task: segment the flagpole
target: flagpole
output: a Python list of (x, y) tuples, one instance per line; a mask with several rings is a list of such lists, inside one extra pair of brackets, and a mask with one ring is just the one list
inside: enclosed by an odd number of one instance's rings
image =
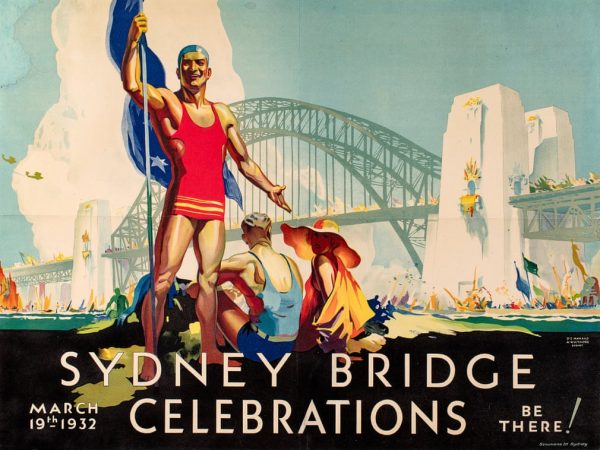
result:
[[(149, 267), (150, 275), (150, 291), (151, 311), (152, 319), (151, 324), (153, 344), (153, 353), (157, 355), (157, 340), (158, 334), (156, 328), (156, 297), (154, 275), (154, 250), (152, 218), (151, 185), (151, 169), (150, 156), (149, 133), (148, 94), (147, 93), (148, 88), (147, 79), (147, 64), (145, 38), (143, 34), (139, 41), (142, 70), (143, 109), (144, 123), (145, 168), (147, 207), (147, 226)], [(139, 0), (139, 11), (143, 13), (143, 0)]]
[[(518, 266), (516, 265), (516, 261), (514, 260), (513, 262), (515, 266), (517, 278), (517, 282), (516, 285), (517, 289), (521, 294), (525, 300), (526, 303), (528, 299), (527, 298), (523, 292), (521, 288), (519, 288), (520, 281), (522, 285), (522, 278), (521, 278), (518, 270)], [(530, 286), (529, 289), (531, 289)]]
[(522, 258), (524, 266), (524, 270), (526, 274), (527, 282), (530, 288), (529, 297), (528, 299), (530, 304), (531, 304), (531, 293), (532, 287), (528, 274), (529, 273), (526, 266), (525, 260), (524, 253), (522, 253)]

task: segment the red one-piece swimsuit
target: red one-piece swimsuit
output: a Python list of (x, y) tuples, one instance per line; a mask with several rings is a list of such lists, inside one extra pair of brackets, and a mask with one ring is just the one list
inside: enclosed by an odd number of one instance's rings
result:
[(191, 118), (184, 104), (182, 103), (183, 112), (181, 122), (178, 129), (170, 138), (183, 141), (185, 151), (176, 161), (177, 173), (176, 189), (171, 215), (181, 215), (191, 218), (205, 220), (224, 220), (224, 210), (225, 202), (224, 185), (222, 173), (223, 165), (223, 148), (227, 141), (227, 139), (212, 101), (210, 104), (214, 117), (213, 125), (206, 127), (198, 126)]

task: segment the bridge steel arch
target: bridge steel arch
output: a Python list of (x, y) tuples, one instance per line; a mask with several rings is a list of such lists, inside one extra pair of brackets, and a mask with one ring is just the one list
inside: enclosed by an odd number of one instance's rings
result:
[[(394, 203), (399, 201), (405, 207), (427, 200), (438, 192), (441, 169), (441, 158), (400, 135), (386, 128), (365, 119), (328, 108), (296, 100), (268, 97), (241, 101), (230, 105), (237, 117), (242, 135), (248, 145), (279, 137), (292, 137), (310, 144), (332, 157), (368, 191), (371, 199), (381, 210), (396, 208)], [(422, 268), (420, 256), (414, 247), (423, 247), (427, 223), (426, 217), (422, 222), (414, 219), (388, 220), (420, 272)]]

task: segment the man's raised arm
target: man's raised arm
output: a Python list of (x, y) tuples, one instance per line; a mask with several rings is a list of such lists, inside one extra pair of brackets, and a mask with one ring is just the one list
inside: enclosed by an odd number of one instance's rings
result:
[[(132, 21), (128, 35), (121, 71), (121, 75), (124, 88), (138, 105), (142, 107), (143, 101), (143, 93), (141, 77), (141, 68), (139, 50), (139, 40), (143, 34), (148, 30), (148, 24), (147, 19), (144, 13), (139, 13)], [(148, 83), (147, 87), (148, 93), (148, 102), (151, 109), (158, 110), (162, 109), (165, 105), (163, 98), (158, 89)]]
[(219, 109), (222, 113), (226, 123), (228, 142), (227, 147), (230, 154), (236, 163), (239, 170), (252, 184), (263, 190), (274, 203), (288, 212), (291, 212), (291, 208), (286, 201), (283, 195), (286, 186), (274, 185), (266, 176), (258, 165), (251, 159), (245, 143), (238, 129), (236, 118), (229, 108), (223, 104), (219, 104)]

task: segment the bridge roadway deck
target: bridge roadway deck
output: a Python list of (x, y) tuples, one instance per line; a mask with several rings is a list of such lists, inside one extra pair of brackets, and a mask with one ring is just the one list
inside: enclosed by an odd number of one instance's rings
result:
[(579, 203), (583, 209), (589, 209), (592, 205), (600, 200), (600, 184), (588, 184), (590, 185), (575, 186), (568, 188), (552, 191), (545, 191), (510, 197), (509, 203), (513, 206), (521, 209), (556, 208), (559, 210), (567, 211), (570, 206), (575, 202)]
[(524, 233), (524, 238), (535, 239), (588, 242), (600, 240), (600, 184), (591, 184), (589, 185), (576, 186), (554, 191), (547, 191), (510, 197), (509, 203), (513, 206), (523, 210), (525, 214)]
[(12, 278), (17, 284), (28, 285), (43, 282), (48, 283), (55, 282), (70, 281), (74, 261), (70, 258), (64, 260), (36, 265), (16, 266), (6, 268), (5, 271), (10, 274)]

